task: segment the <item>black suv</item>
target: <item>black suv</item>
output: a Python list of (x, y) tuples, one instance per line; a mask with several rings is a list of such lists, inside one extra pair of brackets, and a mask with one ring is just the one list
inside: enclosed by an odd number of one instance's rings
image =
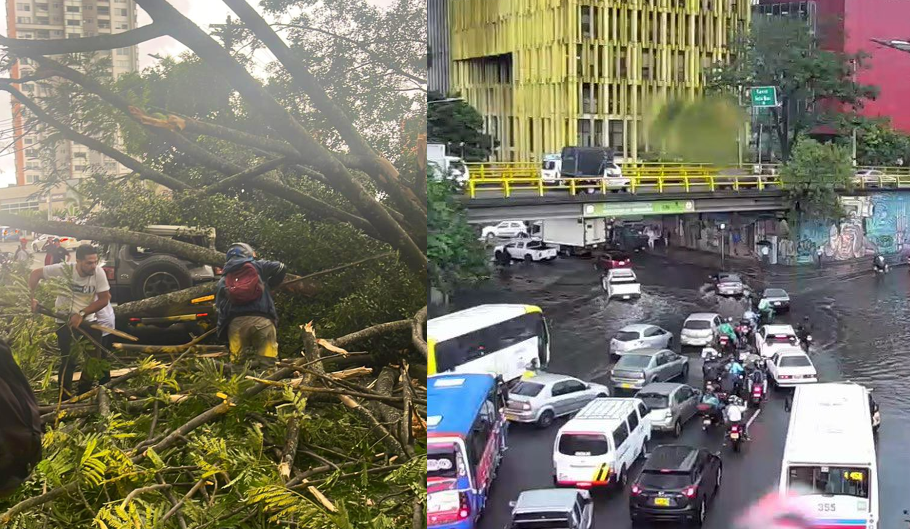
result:
[[(100, 249), (103, 269), (111, 286), (112, 302), (118, 304), (145, 299), (217, 280), (221, 273), (220, 269), (192, 262), (169, 254), (135, 246), (118, 243), (106, 243)], [(201, 326), (204, 330), (215, 323), (214, 296), (205, 296), (183, 306), (163, 307), (159, 313), (145, 315), (141, 318), (130, 318), (128, 322), (117, 322), (117, 328), (139, 326), (168, 327), (178, 323), (188, 324), (196, 333)], [(214, 249), (215, 230), (177, 226), (156, 225), (147, 227), (144, 232)]]
[(720, 455), (704, 449), (681, 445), (660, 445), (655, 448), (648, 457), (642, 471), (632, 486), (630, 497), (630, 517), (635, 527), (647, 520), (676, 521), (690, 521), (701, 526), (705, 520), (707, 504), (717, 493), (721, 483), (722, 465)]

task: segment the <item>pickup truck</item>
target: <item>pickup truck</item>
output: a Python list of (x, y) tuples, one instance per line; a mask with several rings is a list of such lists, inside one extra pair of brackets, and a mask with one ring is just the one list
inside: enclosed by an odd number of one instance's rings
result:
[(557, 249), (549, 246), (542, 242), (537, 240), (530, 240), (526, 241), (516, 241), (497, 246), (494, 252), (495, 259), (501, 262), (508, 259), (523, 260), (527, 262), (538, 261), (549, 261), (557, 258)]

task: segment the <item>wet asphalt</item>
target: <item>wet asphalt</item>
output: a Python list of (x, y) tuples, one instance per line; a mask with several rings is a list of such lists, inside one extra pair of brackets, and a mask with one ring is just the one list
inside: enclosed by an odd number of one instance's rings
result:
[[(784, 288), (791, 296), (792, 310), (776, 320), (796, 323), (809, 314), (815, 341), (810, 353), (822, 381), (851, 380), (872, 388), (884, 421), (877, 436), (881, 529), (908, 528), (909, 488), (909, 269), (903, 265), (884, 276), (874, 276), (866, 265), (807, 268), (761, 267), (756, 264), (729, 260), (725, 269), (742, 273), (747, 284), (756, 291), (769, 286)], [(743, 313), (743, 302), (715, 296), (708, 287), (708, 275), (718, 270), (718, 256), (684, 251), (665, 251), (659, 247), (652, 254), (636, 253), (632, 259), (644, 293), (637, 302), (609, 301), (600, 289), (592, 260), (562, 257), (551, 263), (519, 263), (497, 269), (490, 279), (456, 295), (449, 312), (484, 303), (525, 303), (539, 305), (548, 319), (552, 338), (550, 371), (569, 374), (584, 380), (606, 384), (613, 361), (607, 353), (608, 339), (626, 324), (641, 322), (656, 324), (678, 334), (688, 313), (710, 311), (736, 317)], [(730, 529), (745, 506), (777, 488), (788, 421), (783, 394), (774, 394), (750, 426), (751, 440), (739, 454), (724, 445), (721, 431), (705, 433), (695, 419), (687, 423), (680, 439), (655, 433), (650, 444), (685, 443), (720, 451), (725, 465), (721, 492), (709, 507), (706, 529)], [(511, 424), (506, 455), (480, 523), (480, 529), (501, 529), (509, 526), (509, 503), (523, 490), (552, 487), (551, 455), (554, 438), (564, 418), (545, 431), (522, 424)], [(628, 489), (621, 492), (595, 492), (595, 528), (628, 529)], [(690, 358), (689, 384), (701, 388), (701, 365), (696, 350), (685, 351)], [(630, 476), (639, 474), (640, 462)]]

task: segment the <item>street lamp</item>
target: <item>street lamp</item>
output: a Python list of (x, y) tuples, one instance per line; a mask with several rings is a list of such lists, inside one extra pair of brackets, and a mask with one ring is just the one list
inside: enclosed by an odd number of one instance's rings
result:
[(726, 224), (722, 222), (719, 226), (721, 231), (721, 268), (723, 272), (725, 268), (724, 265), (724, 259), (725, 255), (724, 251), (725, 241), (725, 232)]

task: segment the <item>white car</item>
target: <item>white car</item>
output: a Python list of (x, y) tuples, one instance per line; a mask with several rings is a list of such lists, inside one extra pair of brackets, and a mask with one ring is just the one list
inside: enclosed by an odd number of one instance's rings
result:
[(500, 238), (507, 239), (528, 237), (528, 229), (524, 222), (518, 221), (503, 221), (495, 225), (482, 228), (482, 238), (490, 241), (496, 238)]
[(763, 325), (755, 334), (755, 344), (757, 352), (764, 358), (771, 358), (777, 351), (794, 347), (799, 347), (800, 342), (792, 325), (780, 324)]
[(603, 175), (607, 181), (606, 184), (607, 189), (616, 190), (627, 190), (631, 182), (629, 177), (623, 177), (621, 167), (615, 163), (611, 162), (611, 163), (606, 164)]
[(872, 169), (866, 169), (855, 172), (854, 180), (856, 184), (865, 186), (866, 187), (877, 187), (883, 185), (892, 185), (897, 184), (897, 177), (890, 175), (886, 175), (883, 171)]
[(628, 299), (641, 297), (641, 287), (633, 270), (626, 268), (619, 268), (617, 269), (611, 269), (606, 275), (602, 277), (602, 287), (607, 293), (609, 299), (616, 298)]
[(529, 240), (527, 241), (516, 241), (495, 247), (494, 255), (497, 261), (502, 261), (507, 255), (510, 259), (521, 260), (525, 260), (526, 262), (549, 261), (557, 258), (557, 248), (549, 246), (538, 240)]
[(776, 351), (766, 364), (772, 383), (777, 387), (792, 387), (800, 384), (817, 383), (817, 372), (808, 355), (802, 350), (796, 347), (788, 347)]
[(715, 313), (694, 313), (687, 317), (683, 325), (680, 335), (681, 346), (687, 346), (704, 347), (712, 344), (715, 340), (717, 336), (717, 329), (721, 324), (721, 318), (719, 314)]
[(611, 340), (609, 346), (610, 353), (617, 355), (622, 355), (626, 353), (637, 349), (650, 348), (665, 349), (670, 348), (673, 341), (673, 333), (657, 326), (646, 324), (633, 324), (622, 327)]

